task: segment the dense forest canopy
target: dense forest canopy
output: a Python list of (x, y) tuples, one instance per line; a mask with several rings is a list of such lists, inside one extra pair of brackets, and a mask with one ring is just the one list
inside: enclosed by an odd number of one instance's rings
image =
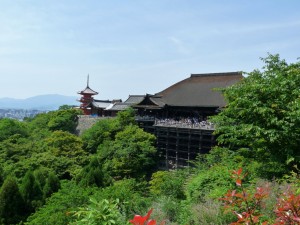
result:
[[(157, 167), (157, 154), (155, 146), (155, 136), (145, 132), (136, 125), (133, 108), (121, 112), (114, 118), (100, 120), (80, 136), (76, 135), (77, 117), (81, 112), (65, 105), (56, 111), (40, 114), (33, 118), (27, 118), (24, 122), (8, 119), (0, 119), (0, 224), (52, 224), (117, 224), (121, 225), (128, 224), (135, 214), (144, 215), (153, 207), (152, 217), (167, 224), (215, 225), (230, 224), (296, 224), (300, 210), (294, 213), (295, 209), (288, 208), (287, 199), (300, 208), (300, 185), (298, 168), (300, 157), (300, 62), (288, 64), (277, 55), (269, 55), (263, 59), (265, 65), (262, 70), (255, 70), (247, 74), (240, 83), (222, 90), (227, 101), (227, 106), (216, 116), (210, 119), (217, 124), (215, 134), (219, 143), (207, 154), (201, 155), (193, 162), (193, 167), (171, 171), (160, 171)], [(284, 209), (294, 212), (293, 217), (283, 217)], [(262, 191), (267, 185), (269, 195)], [(147, 219), (147, 217), (134, 217)]]

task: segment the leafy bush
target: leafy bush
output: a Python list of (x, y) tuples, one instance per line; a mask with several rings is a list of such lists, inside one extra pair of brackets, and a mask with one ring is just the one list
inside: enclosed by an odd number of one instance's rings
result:
[(144, 131), (136, 125), (130, 125), (125, 127), (123, 131), (118, 132), (115, 137), (115, 140), (107, 142), (100, 147), (98, 151), (98, 155), (101, 161), (103, 161), (103, 166), (104, 170), (112, 176), (116, 178), (129, 177), (141, 177), (150, 173), (155, 165), (155, 161), (156, 151), (154, 144), (155, 136)]
[(95, 190), (88, 188), (82, 188), (78, 186), (73, 182), (69, 181), (64, 181), (60, 190), (57, 192), (51, 195), (51, 197), (47, 199), (46, 204), (29, 217), (25, 223), (27, 225), (54, 225), (52, 224), (59, 225), (64, 225), (75, 220), (75, 219), (70, 212), (75, 210), (79, 207), (88, 203), (89, 197), (93, 192)]
[(23, 123), (13, 119), (3, 118), (1, 119), (0, 120), (0, 142), (9, 138), (10, 136), (18, 134), (21, 137), (27, 137), (29, 134), (28, 127)]
[(125, 225), (127, 222), (125, 218), (123, 217), (118, 208), (119, 200), (111, 201), (104, 199), (100, 201), (99, 202), (94, 199), (91, 198), (90, 201), (89, 205), (86, 207), (80, 207), (74, 214), (75, 217), (77, 217), (76, 221), (69, 224), (74, 225), (84, 225), (89, 224), (93, 225), (94, 224), (112, 225), (117, 224), (123, 224)]
[(152, 177), (149, 183), (150, 185), (150, 191), (154, 196), (159, 195), (171, 196), (174, 198), (181, 199), (185, 199), (184, 186), (188, 174), (188, 170), (178, 170), (174, 171), (158, 171), (152, 174)]
[(147, 183), (142, 181), (137, 181), (134, 179), (125, 179), (114, 182), (111, 186), (104, 188), (101, 190), (96, 192), (92, 197), (98, 201), (105, 199), (112, 200), (119, 199), (119, 206), (122, 213), (128, 220), (132, 214), (139, 213), (143, 213), (147, 210), (151, 203), (150, 199), (147, 197), (146, 193), (148, 192)]
[(217, 198), (221, 197), (229, 188), (233, 187), (231, 183), (231, 178), (229, 173), (229, 169), (227, 166), (219, 165), (214, 165), (206, 170), (201, 170), (191, 178), (188, 182), (186, 187), (186, 191), (187, 199), (195, 203), (201, 201), (206, 197)]

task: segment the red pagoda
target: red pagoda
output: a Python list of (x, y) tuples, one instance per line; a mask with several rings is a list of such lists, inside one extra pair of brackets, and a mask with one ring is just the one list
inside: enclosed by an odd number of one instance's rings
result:
[(89, 87), (89, 76), (88, 74), (87, 81), (87, 85), (85, 89), (81, 91), (78, 92), (78, 94), (82, 95), (82, 96), (79, 101), (80, 103), (81, 101), (80, 108), (83, 111), (84, 115), (91, 115), (91, 107), (90, 109), (89, 105), (94, 99), (93, 100), (93, 95), (97, 95), (99, 93), (93, 90)]

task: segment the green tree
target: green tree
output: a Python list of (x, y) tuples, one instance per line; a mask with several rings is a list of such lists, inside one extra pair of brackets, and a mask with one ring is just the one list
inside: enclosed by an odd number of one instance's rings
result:
[(65, 104), (58, 107), (60, 108), (57, 110), (67, 110), (72, 109), (76, 106), (70, 105)]
[(175, 171), (158, 171), (152, 174), (152, 175), (151, 179), (149, 183), (150, 185), (150, 192), (155, 196), (161, 195), (168, 196), (174, 198), (181, 199), (185, 199), (184, 188), (184, 184), (186, 183), (186, 179), (188, 175), (189, 175), (187, 170), (177, 170)]
[(89, 129), (84, 132), (81, 137), (83, 141), (83, 148), (88, 152), (92, 153), (96, 153), (98, 146), (104, 142), (104, 141), (108, 141), (113, 140), (117, 132), (121, 130), (118, 122), (115, 118), (113, 119), (106, 119), (100, 120), (93, 126)]
[(48, 124), (50, 120), (54, 113), (53, 111), (46, 113), (42, 113), (38, 114), (34, 117), (30, 119), (27, 119), (26, 121), (31, 129), (32, 130), (37, 130), (48, 129)]
[(278, 55), (269, 55), (263, 59), (265, 65), (262, 71), (256, 70), (250, 73), (239, 83), (224, 90), (224, 95), (227, 101), (227, 107), (212, 119), (217, 125), (216, 134), (218, 143), (222, 146), (238, 152), (249, 158), (262, 162), (261, 170), (272, 176), (281, 174), (285, 171), (281, 168), (290, 163), (300, 163), (300, 151), (299, 153), (300, 140), (300, 62), (292, 63), (289, 64), (285, 61), (280, 59)]
[(22, 195), (25, 202), (26, 208), (27, 213), (29, 214), (33, 212), (34, 210), (42, 205), (42, 201), (43, 197), (41, 188), (34, 175), (32, 171), (29, 170), (25, 175), (22, 180), (22, 185), (21, 183), (20, 190)]
[(77, 125), (78, 118), (77, 116), (82, 112), (76, 109), (68, 109), (66, 110), (59, 110), (54, 112), (52, 116), (47, 125), (50, 130), (53, 131), (61, 130), (63, 131), (67, 131), (71, 133), (75, 133)]
[(16, 224), (23, 218), (25, 207), (24, 209), (24, 204), (23, 199), (20, 193), (18, 185), (16, 181), (13, 177), (8, 177), (4, 182), (3, 186), (1, 187), (0, 194), (0, 212), (1, 224)]
[(26, 225), (54, 225), (52, 224), (59, 225), (65, 225), (76, 219), (72, 216), (71, 212), (76, 210), (79, 207), (87, 204), (89, 200), (89, 196), (92, 194), (92, 189), (80, 187), (73, 182), (64, 180), (61, 185), (61, 189), (57, 192), (52, 194), (47, 200), (45, 205), (37, 210), (34, 214), (32, 214), (27, 218)]
[(49, 197), (54, 193), (58, 191), (60, 187), (60, 181), (56, 175), (52, 172), (50, 172), (47, 177), (46, 182), (43, 188), (43, 198), (45, 199)]
[(54, 155), (61, 156), (66, 156), (72, 158), (77, 158), (86, 154), (83, 150), (82, 147), (82, 142), (80, 138), (75, 135), (68, 133), (70, 132), (60, 131), (54, 131), (48, 139), (46, 139), (46, 142), (48, 146), (53, 148), (53, 151)]
[(136, 124), (135, 119), (135, 112), (133, 108), (130, 107), (126, 109), (126, 110), (118, 112), (117, 117), (117, 119), (121, 127), (123, 128), (128, 125), (134, 125)]
[(63, 177), (67, 179), (73, 176), (77, 172), (78, 168), (86, 163), (87, 158), (87, 154), (82, 148), (82, 142), (79, 137), (68, 132), (58, 130), (52, 133), (50, 137), (45, 140), (46, 145), (49, 149), (53, 156), (49, 156), (50, 158), (54, 156), (58, 162), (54, 162), (54, 164), (61, 168), (64, 172)]
[(100, 120), (89, 129), (84, 132), (81, 136), (84, 144), (84, 149), (89, 152), (92, 153), (96, 153), (98, 147), (106, 141), (110, 141), (115, 139), (115, 135), (119, 132), (123, 130), (126, 126), (135, 124), (135, 113), (133, 109), (131, 108), (126, 109), (126, 110), (118, 112), (117, 117), (112, 119), (106, 119)]
[(105, 179), (105, 176), (102, 170), (102, 166), (100, 161), (95, 157), (93, 157), (88, 165), (82, 169), (81, 173), (76, 177), (77, 183), (85, 187), (91, 186), (95, 186), (100, 187), (104, 186), (104, 184), (108, 184), (109, 183), (107, 179)]
[(16, 120), (5, 118), (1, 119), (0, 120), (0, 142), (9, 138), (10, 136), (18, 134), (22, 137), (27, 137), (28, 135), (28, 129), (25, 124)]
[(135, 125), (129, 125), (122, 131), (116, 134), (115, 140), (111, 142), (107, 142), (100, 147), (99, 153), (100, 159), (104, 160), (104, 169), (114, 177), (137, 177), (149, 174), (155, 165), (156, 150), (154, 146), (155, 136), (144, 131)]

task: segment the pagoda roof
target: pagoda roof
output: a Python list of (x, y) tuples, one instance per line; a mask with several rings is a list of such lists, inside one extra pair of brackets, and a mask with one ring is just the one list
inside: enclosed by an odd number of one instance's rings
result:
[(96, 95), (99, 93), (93, 90), (87, 85), (87, 87), (83, 90), (78, 92), (78, 94), (83, 94)]

